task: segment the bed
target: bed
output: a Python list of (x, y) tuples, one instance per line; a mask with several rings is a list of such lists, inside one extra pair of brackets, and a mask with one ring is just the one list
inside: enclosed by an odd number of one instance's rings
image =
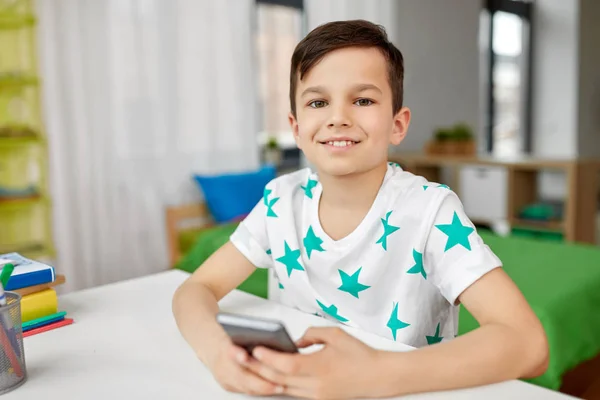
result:
[[(517, 237), (500, 237), (488, 231), (478, 230), (483, 239), (503, 261), (505, 270), (520, 288), (543, 324), (550, 342), (550, 367), (544, 375), (529, 381), (545, 387), (585, 398), (600, 393), (600, 247), (593, 246), (551, 242)], [(167, 208), (166, 221), (171, 266), (191, 273), (218, 248), (227, 241), (238, 223), (214, 224), (206, 207), (203, 203)], [(238, 289), (265, 298), (271, 298), (277, 289), (270, 285), (268, 271), (258, 268)], [(465, 309), (461, 309), (459, 336), (477, 328), (477, 323)]]

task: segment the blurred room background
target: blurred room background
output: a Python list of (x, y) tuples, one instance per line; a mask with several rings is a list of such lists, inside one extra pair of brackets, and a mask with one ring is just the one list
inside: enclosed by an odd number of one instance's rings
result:
[(15, 252), (49, 262), (68, 278), (63, 291), (90, 287), (166, 270), (184, 256), (167, 211), (203, 202), (207, 194), (199, 176), (257, 174), (265, 165), (276, 164), (276, 174), (307, 166), (294, 143), (287, 123), (290, 57), (297, 42), (311, 29), (330, 20), (362, 18), (382, 24), (405, 57), (405, 102), (414, 115), (408, 136), (398, 149), (390, 149), (391, 159), (457, 189), (475, 223), (502, 236), (518, 235), (555, 243), (598, 243), (598, 170), (593, 162), (582, 167), (581, 160), (600, 158), (600, 4), (594, 0), (369, 0), (161, 0), (0, 0), (0, 253)]

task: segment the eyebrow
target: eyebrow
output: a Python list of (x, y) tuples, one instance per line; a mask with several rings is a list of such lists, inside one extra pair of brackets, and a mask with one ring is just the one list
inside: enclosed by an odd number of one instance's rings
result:
[[(369, 90), (373, 90), (379, 92), (381, 95), (382, 91), (378, 87), (372, 84), (365, 83), (367, 84), (360, 84), (356, 85), (352, 88), (352, 92), (361, 92)], [(326, 89), (322, 86), (313, 86), (309, 87), (302, 92), (301, 97), (303, 97), (309, 93), (322, 94), (326, 92)]]
[(314, 87), (309, 87), (302, 92), (301, 97), (303, 97), (307, 94), (309, 93), (322, 94), (326, 92), (325, 88), (322, 86), (312, 86)]
[(382, 91), (378, 87), (372, 84), (359, 84), (355, 86), (354, 85), (353, 91), (360, 92), (366, 91), (369, 90), (373, 90), (379, 92), (381, 95)]

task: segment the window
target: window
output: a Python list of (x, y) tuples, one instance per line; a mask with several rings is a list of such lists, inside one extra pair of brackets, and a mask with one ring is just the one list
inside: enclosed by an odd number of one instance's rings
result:
[(275, 138), (282, 152), (281, 168), (297, 168), (300, 163), (300, 154), (295, 145), (288, 121), (288, 114), (290, 110), (289, 97), (289, 78), (291, 57), (296, 46), (304, 35), (303, 0), (257, 0), (257, 16), (256, 41), (258, 74), (259, 112), (260, 112), (259, 125), (261, 129), (258, 139), (261, 147), (270, 139)]
[(532, 1), (520, 0), (486, 0), (486, 5), (482, 16), (481, 39), (484, 62), (484, 90), (486, 94), (485, 123), (487, 151), (500, 156), (510, 156), (531, 152), (531, 60), (532, 48), (531, 43)]

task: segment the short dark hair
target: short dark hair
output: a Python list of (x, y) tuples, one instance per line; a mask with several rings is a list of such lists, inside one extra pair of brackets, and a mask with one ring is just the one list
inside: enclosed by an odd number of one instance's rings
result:
[(364, 20), (351, 20), (349, 21), (337, 21), (324, 24), (314, 29), (302, 40), (297, 45), (291, 58), (290, 87), (290, 102), (292, 114), (296, 117), (296, 103), (295, 98), (298, 79), (302, 79), (324, 56), (335, 50), (352, 47), (378, 48), (387, 60), (389, 80), (392, 93), (393, 113), (395, 114), (401, 109), (403, 101), (403, 89), (404, 67), (403, 55), (399, 49), (389, 41), (384, 27)]

